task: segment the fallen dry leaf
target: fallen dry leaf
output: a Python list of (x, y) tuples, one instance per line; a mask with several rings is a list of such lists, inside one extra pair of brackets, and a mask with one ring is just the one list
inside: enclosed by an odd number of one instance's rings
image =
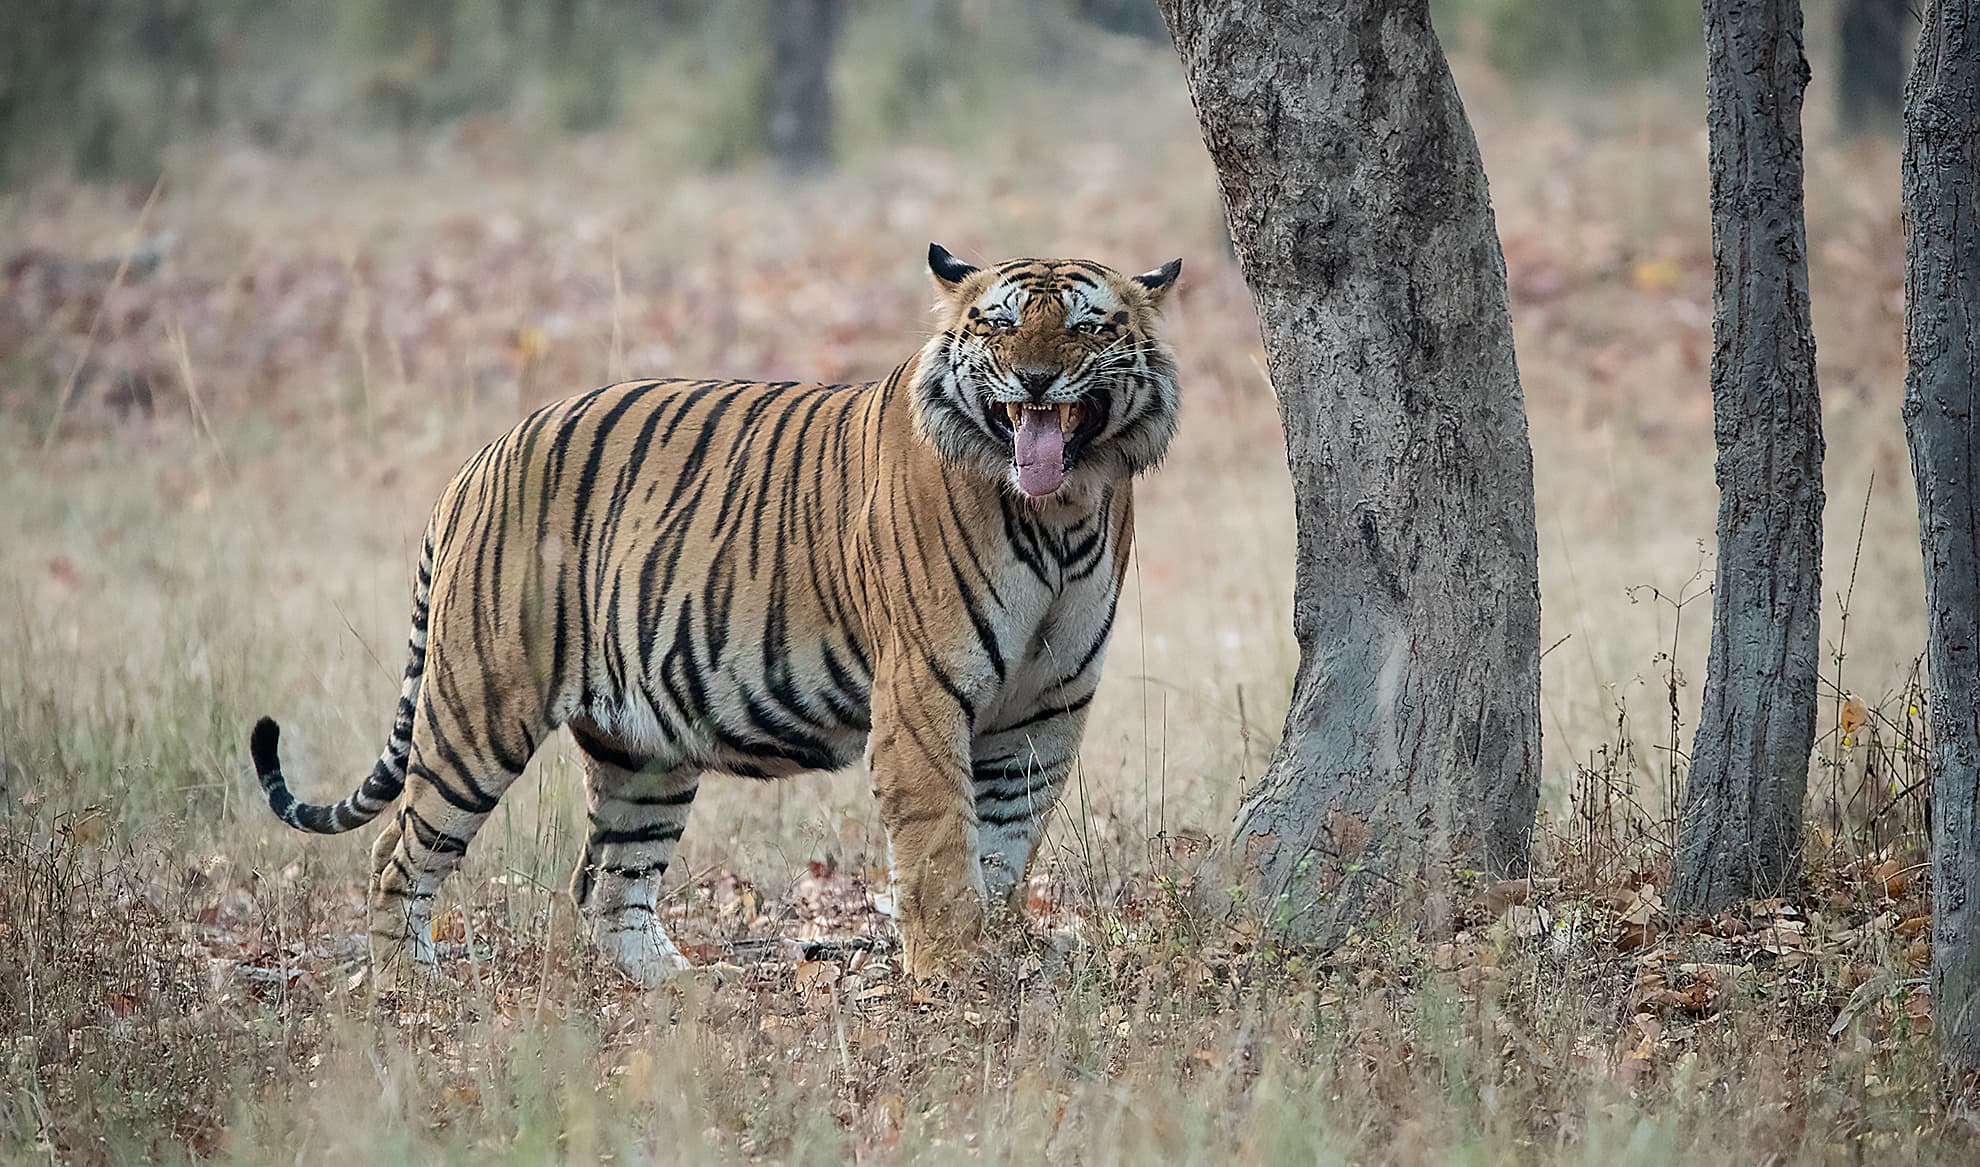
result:
[(1531, 880), (1526, 879), (1496, 881), (1485, 890), (1485, 902), (1488, 912), (1495, 917), (1502, 916), (1510, 906), (1527, 904), (1532, 892)]
[(459, 908), (446, 910), (431, 922), (431, 937), (437, 943), (459, 943), (465, 941), (467, 932), (465, 916)]
[(93, 847), (104, 846), (111, 836), (112, 822), (109, 813), (101, 807), (92, 805), (57, 820), (56, 829), (79, 845)]
[(1663, 910), (1664, 904), (1655, 887), (1650, 885), (1645, 885), (1632, 895), (1620, 914), (1623, 922), (1640, 926), (1649, 924), (1652, 919)]
[(1887, 859), (1872, 868), (1872, 883), (1880, 889), (1885, 896), (1894, 899), (1902, 897), (1910, 889), (1911, 879), (1909, 871), (1895, 859)]
[(1638, 263), (1632, 270), (1632, 285), (1641, 291), (1667, 291), (1676, 287), (1681, 279), (1681, 270), (1676, 263), (1668, 259), (1657, 259)]
[(1778, 955), (1788, 953), (1802, 948), (1806, 940), (1798, 928), (1786, 926), (1787, 921), (1783, 923), (1761, 929), (1753, 934), (1753, 941), (1761, 950)]
[(1828, 1036), (1835, 1037), (1844, 1032), (1859, 1014), (1871, 1006), (1889, 990), (1893, 980), (1888, 973), (1879, 973), (1857, 987), (1828, 1030)]
[(1845, 737), (1844, 745), (1852, 744), (1848, 739), (1864, 726), (1868, 720), (1868, 711), (1861, 701), (1852, 696), (1845, 699), (1838, 716), (1838, 728)]
[(1516, 937), (1529, 938), (1543, 934), (1551, 926), (1551, 918), (1546, 909), (1516, 903), (1509, 908), (1505, 918), (1507, 926)]
[(803, 960), (796, 965), (793, 975), (795, 985), (801, 991), (823, 991), (837, 984), (842, 972), (841, 966), (837, 962), (821, 960)]
[(1932, 1026), (1932, 995), (1930, 987), (1925, 985), (1919, 985), (1912, 988), (1907, 995), (1904, 1009), (1910, 1031), (1914, 1036), (1924, 1036), (1930, 1034)]

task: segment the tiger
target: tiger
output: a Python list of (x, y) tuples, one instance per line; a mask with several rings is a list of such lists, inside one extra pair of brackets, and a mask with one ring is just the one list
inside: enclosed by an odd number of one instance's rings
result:
[(334, 805), (298, 802), (283, 775), (277, 722), (263, 716), (250, 731), (250, 759), (275, 817), (303, 833), (347, 833), (396, 808), (374, 842), (367, 900), (370, 974), (381, 992), (438, 976), (430, 922), (435, 896), (532, 755), (561, 727), (581, 758), (589, 832), (568, 886), (590, 945), (635, 983), (655, 986), (690, 966), (658, 917), (661, 886), (705, 773), (768, 780), (866, 762), (887, 844), (903, 971), (919, 979), (954, 976), (982, 945), (987, 921), (1021, 915), (1030, 860), (1072, 768), (1114, 620), (1133, 536), (1132, 480), (1161, 462), (1178, 425), (1178, 366), (1157, 325), (1182, 260), (1131, 278), (1088, 260), (1017, 259), (979, 268), (931, 244), (938, 330), (884, 380), (856, 385), (649, 379), (609, 385), (543, 406), (473, 456), (442, 491), (425, 530), (417, 566), (406, 669), (387, 746), (354, 791)]

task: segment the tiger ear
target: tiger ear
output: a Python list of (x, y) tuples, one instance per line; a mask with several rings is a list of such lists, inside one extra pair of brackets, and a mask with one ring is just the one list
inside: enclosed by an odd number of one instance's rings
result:
[(961, 283), (976, 273), (979, 269), (957, 258), (940, 244), (930, 243), (928, 253), (928, 266), (944, 292), (954, 292)]
[(1149, 294), (1151, 304), (1159, 306), (1172, 288), (1182, 269), (1182, 260), (1178, 258), (1157, 269), (1133, 277), (1133, 281), (1143, 287)]

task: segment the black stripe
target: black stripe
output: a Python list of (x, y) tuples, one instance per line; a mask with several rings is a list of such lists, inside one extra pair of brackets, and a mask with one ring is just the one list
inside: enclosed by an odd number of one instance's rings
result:
[(440, 829), (429, 822), (412, 807), (404, 808), (402, 823), (410, 827), (415, 840), (430, 851), (464, 856), (468, 847), (467, 840)]
[(616, 793), (611, 796), (612, 801), (627, 805), (645, 807), (686, 806), (693, 804), (698, 792), (698, 785), (689, 787), (685, 791), (661, 795), (629, 795), (622, 793)]
[[(669, 865), (669, 860), (657, 860), (646, 864), (636, 865), (605, 865), (598, 868), (599, 872), (615, 875), (629, 881), (634, 881), (657, 875), (664, 875)], [(651, 907), (636, 903), (626, 903), (618, 906), (615, 910), (622, 913), (627, 911), (642, 910), (657, 915)]]
[(441, 780), (436, 772), (417, 760), (408, 767), (410, 776), (424, 780), (434, 788), (446, 802), (460, 810), (474, 814), (491, 814), (498, 803), (484, 795), (478, 800), (474, 795), (482, 793), (476, 790), (471, 793), (462, 793)]
[(625, 771), (638, 772), (644, 769), (651, 763), (651, 759), (639, 757), (620, 748), (618, 744), (599, 737), (582, 728), (575, 722), (567, 722), (566, 728), (582, 752), (598, 762)]
[(988, 731), (985, 736), (993, 736), (1028, 727), (1068, 713), (1074, 713), (1086, 708), (1094, 698), (1090, 693), (1083, 697), (1063, 705), (1044, 707), (1018, 721), (1002, 727)]
[(595, 847), (645, 843), (679, 841), (683, 832), (682, 824), (661, 822), (634, 828), (616, 829), (596, 828), (590, 834), (590, 844)]
[(1027, 821), (1042, 813), (1049, 812), (1049, 807), (1028, 807), (1009, 813), (978, 813), (978, 822), (995, 826), (1008, 826)]

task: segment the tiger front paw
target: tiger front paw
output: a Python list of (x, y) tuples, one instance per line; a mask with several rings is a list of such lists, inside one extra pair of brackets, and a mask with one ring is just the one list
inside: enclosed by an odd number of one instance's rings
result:
[(606, 919), (593, 921), (589, 930), (594, 947), (618, 972), (643, 988), (655, 988), (691, 968), (690, 964), (658, 922), (648, 913), (647, 918), (628, 925), (623, 917), (617, 921)]
[(374, 934), (371, 942), (368, 981), (371, 990), (376, 994), (406, 992), (440, 983), (441, 978), (431, 945), (418, 946), (405, 939), (395, 942)]
[(950, 895), (932, 896), (925, 892), (902, 899), (900, 910), (904, 971), (918, 979), (947, 980), (962, 972), (977, 956), (987, 917), (986, 903), (981, 893), (967, 886)]

